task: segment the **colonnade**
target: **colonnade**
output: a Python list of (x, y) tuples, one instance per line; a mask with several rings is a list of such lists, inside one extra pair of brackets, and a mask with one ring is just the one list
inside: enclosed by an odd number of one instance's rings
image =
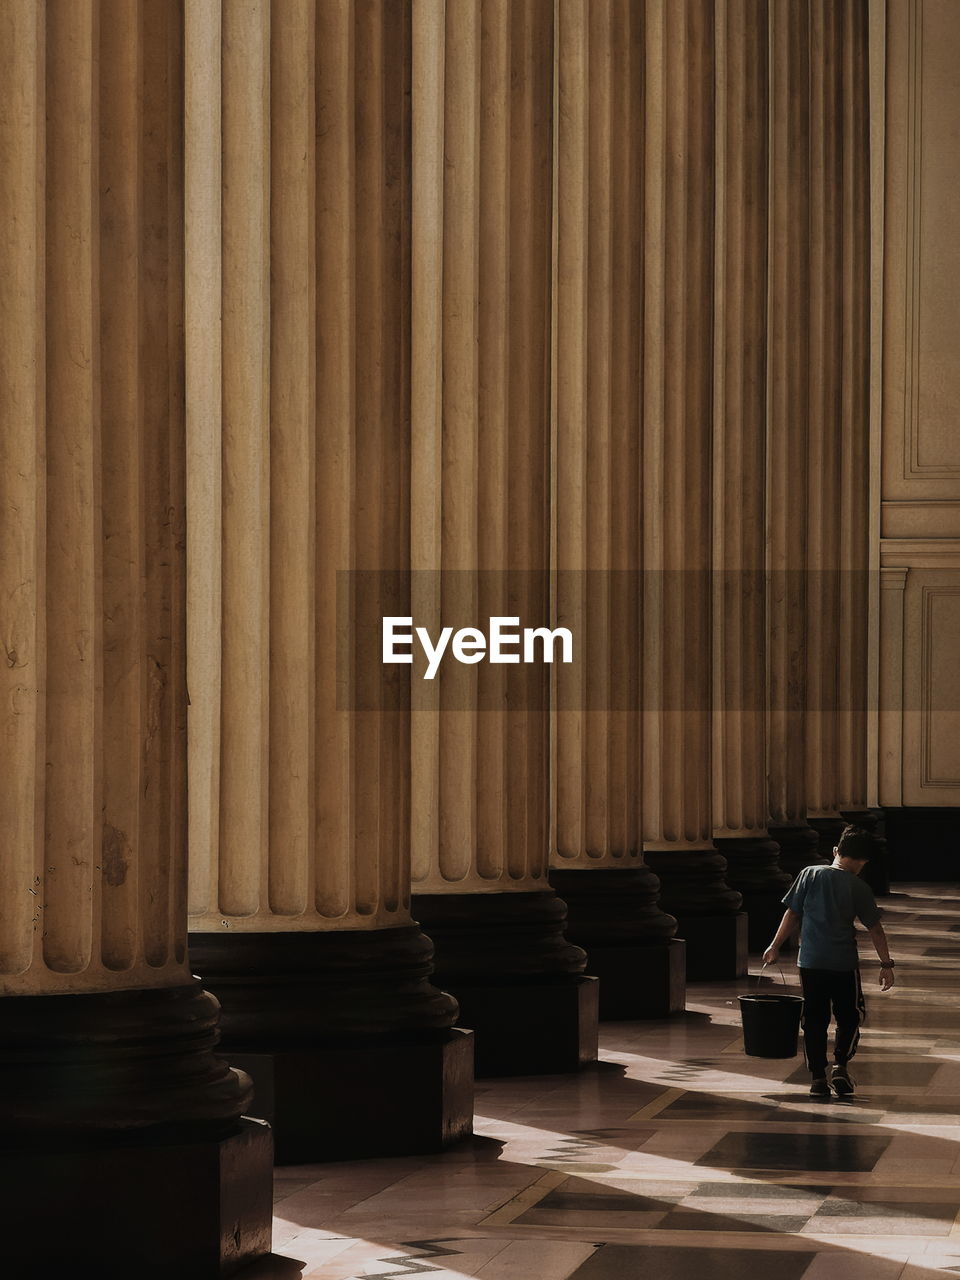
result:
[[(848, 0), (211, 0), (181, 8), (158, 0), (11, 0), (1, 15), (0, 205), (10, 269), (0, 273), (4, 694), (0, 930), (4, 1160), (39, 1170), (45, 1146), (68, 1149), (64, 1178), (91, 1166), (69, 1258), (88, 1253), (97, 1197), (124, 1196), (129, 1264), (153, 1193), (189, 1149), (210, 1152), (184, 1184), (183, 1231), (151, 1265), (204, 1276), (266, 1248), (269, 1145), (268, 1117), (281, 1160), (436, 1149), (470, 1131), (473, 1052), (480, 1073), (571, 1070), (596, 1056), (598, 1003), (603, 1016), (657, 1016), (682, 1008), (684, 953), (690, 978), (734, 977), (745, 970), (748, 915), (758, 943), (787, 883), (842, 813), (866, 810), (867, 388), (868, 247), (866, 3)], [(445, 666), (436, 680), (380, 661), (380, 618), (409, 615), (425, 625), (481, 625), (498, 613), (575, 632), (572, 665)]]

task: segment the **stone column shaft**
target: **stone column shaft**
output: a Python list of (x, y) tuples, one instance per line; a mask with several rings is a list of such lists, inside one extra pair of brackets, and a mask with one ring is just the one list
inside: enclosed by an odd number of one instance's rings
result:
[(842, 216), (843, 292), (841, 311), (843, 381), (840, 436), (841, 456), (841, 510), (844, 516), (840, 539), (840, 627), (837, 788), (837, 805), (842, 813), (864, 811), (869, 803), (867, 735), (869, 619), (871, 605), (869, 468), (870, 462), (870, 228), (871, 222), (869, 157), (870, 153), (869, 10), (862, 0), (852, 0), (843, 8), (842, 161)]
[(711, 787), (711, 462), (714, 379), (713, 322), (716, 139), (714, 106), (715, 18), (712, 5), (651, 0), (646, 4), (646, 83), (644, 157), (643, 514), (644, 595), (643, 740), (643, 832), (647, 861), (661, 878), (663, 906), (677, 916), (688, 945), (689, 976), (733, 976), (745, 966), (745, 918), (737, 915), (741, 897), (724, 882), (725, 860), (714, 850)]
[[(55, 0), (47, 5), (13, 2), (0, 14), (0, 217), (6, 249), (0, 281), (0, 415), (3, 419), (0, 596), (4, 601), (2, 670), (6, 766), (0, 799), (3, 899), (0, 915), (0, 995), (2, 999), (0, 1141), (7, 1209), (19, 1230), (5, 1242), (6, 1258), (35, 1266), (39, 1239), (46, 1262), (119, 1275), (154, 1232), (159, 1188), (183, 1229), (152, 1249), (143, 1274), (214, 1275), (270, 1249), (270, 1138), (265, 1126), (239, 1120), (251, 1094), (249, 1081), (216, 1057), (217, 1005), (192, 976), (186, 948), (183, 314), (182, 271), (182, 18), (175, 5)], [(57, 1235), (49, 1235), (49, 1196), (62, 1208)], [(106, 1235), (102, 1204), (117, 1210)]]
[(676, 922), (657, 907), (658, 879), (643, 865), (639, 777), (641, 756), (640, 679), (641, 504), (639, 494), (642, 299), (641, 246), (637, 230), (642, 218), (643, 111), (642, 107), (643, 9), (624, 0), (560, 0), (557, 33), (554, 330), (554, 465), (553, 525), (557, 625), (569, 626), (577, 640), (573, 666), (557, 668), (553, 742), (553, 826), (551, 882), (568, 904), (570, 937), (588, 949), (591, 969), (600, 979), (601, 1017), (661, 1016), (683, 1006), (683, 945), (672, 941)]
[(811, 383), (817, 394), (817, 413), (811, 416), (810, 485), (815, 517), (810, 526), (811, 586), (816, 595), (810, 621), (808, 779), (810, 824), (819, 832), (822, 856), (829, 857), (849, 814), (867, 819), (867, 722), (870, 519), (868, 508), (869, 412), (869, 231), (867, 10), (860, 0), (852, 0), (843, 6), (813, 6), (813, 105), (815, 246), (820, 252), (813, 265), (814, 303), (811, 320), (815, 351), (811, 366)]
[(812, 246), (810, 477), (809, 562), (812, 597), (809, 620), (808, 811), (820, 818), (837, 820), (842, 811), (866, 808), (866, 738), (868, 573), (869, 549), (868, 525), (869, 375), (867, 340), (869, 293), (867, 242), (869, 233), (867, 102), (866, 7), (857, 0), (842, 5), (812, 4), (811, 192)]
[(717, 7), (719, 140), (717, 207), (715, 426), (713, 454), (714, 522), (713, 530), (715, 695), (714, 726), (714, 833), (719, 837), (763, 838), (766, 834), (765, 723), (766, 645), (763, 640), (766, 487), (756, 482), (766, 469), (767, 198), (768, 118), (767, 4), (749, 4), (744, 0), (720, 0)]
[(766, 485), (758, 481), (766, 474), (769, 95), (769, 7), (740, 0), (717, 0), (717, 138), (715, 372), (713, 464), (713, 596), (714, 620), (713, 745), (714, 837), (727, 862), (727, 882), (742, 894), (749, 921), (748, 943), (753, 951), (767, 944), (782, 914), (780, 901), (791, 880), (778, 866), (778, 846), (767, 833), (766, 756)]
[[(188, 302), (198, 325), (216, 323), (220, 332), (199, 346), (188, 389), (188, 432), (206, 502), (191, 508), (189, 598), (195, 644), (190, 653), (192, 927), (195, 961), (223, 1002), (225, 1047), (255, 1075), (276, 1130), (280, 1160), (435, 1149), (469, 1128), (469, 1039), (452, 1028), (457, 1006), (429, 983), (431, 947), (409, 916), (410, 709), (395, 668), (381, 667), (378, 610), (401, 615), (409, 598), (409, 173), (410, 4), (239, 0), (224, 7), (219, 33), (197, 20), (195, 58), (204, 64), (190, 116)], [(405, 1120), (397, 1125), (362, 1100), (372, 1091)], [(209, 164), (223, 138), (220, 171), (212, 188)], [(383, 1078), (384, 1046), (392, 1046), (393, 1074)]]
[[(543, 626), (549, 621), (549, 378), (554, 4), (551, 0), (469, 0), (455, 5), (426, 0), (414, 8), (415, 89), (414, 106), (413, 411), (418, 437), (413, 460), (413, 614), (430, 625), (485, 626), (490, 615), (518, 616), (521, 626)], [(477, 1029), (480, 1073), (572, 1069), (596, 1054), (596, 985), (581, 978), (585, 956), (563, 939), (564, 908), (548, 885), (549, 668), (542, 664), (507, 666), (447, 664), (432, 683), (413, 665), (413, 909), (437, 944), (438, 972), (461, 1002), (463, 1021)]]
[[(23, 116), (6, 124), (10, 173), (1, 191), (7, 222), (18, 226), (4, 283), (5, 474), (16, 489), (5, 509), (4, 592), (15, 604), (5, 619), (4, 662), (10, 777), (3, 791), (4, 849), (11, 891), (3, 896), (3, 995), (159, 987), (190, 982), (179, 875), (184, 865), (182, 525), (162, 520), (168, 508), (183, 521), (183, 482), (177, 256), (167, 205), (176, 199), (176, 149), (168, 131), (169, 85), (163, 47), (140, 66), (144, 31), (134, 18), (117, 28), (101, 20), (100, 5), (57, 5), (43, 26), (18, 5), (8, 14), (7, 77)], [(152, 466), (155, 485), (145, 494), (142, 480)], [(96, 60), (114, 55), (98, 79)], [(160, 24), (159, 39), (176, 39)]]
[(842, 70), (842, 6), (810, 0), (810, 137), (809, 206), (810, 227), (809, 372), (807, 441), (808, 461), (806, 540), (807, 596), (806, 654), (807, 709), (805, 718), (807, 814), (819, 817), (836, 817), (836, 782), (838, 710), (839, 593), (838, 554), (841, 524), (840, 441), (842, 378), (841, 298), (844, 284), (840, 216), (843, 198), (841, 145), (838, 126), (841, 119)]
[(768, 761), (770, 834), (781, 845), (781, 865), (792, 874), (819, 860), (816, 832), (807, 825), (806, 757), (807, 661), (806, 655), (807, 585), (808, 424), (811, 416), (809, 299), (811, 295), (811, 247), (809, 237), (795, 231), (811, 222), (811, 37), (809, 0), (787, 0), (770, 8), (771, 62), (770, 239), (768, 421), (768, 546), (769, 592)]
[[(404, 323), (399, 235), (402, 192), (384, 193), (382, 170), (395, 139), (376, 105), (380, 92), (389, 93), (399, 56), (374, 67), (385, 34), (366, 6), (298, 4), (271, 7), (243, 2), (229, 7), (217, 58), (222, 61), (223, 193), (211, 215), (220, 219), (216, 250), (223, 280), (222, 395), (213, 408), (224, 462), (211, 488), (220, 492), (219, 513), (199, 512), (191, 533), (191, 612), (202, 618), (208, 581), (220, 580), (222, 608), (213, 625), (190, 654), (199, 694), (192, 700), (191, 829), (195, 883), (191, 927), (255, 932), (405, 926), (407, 841), (401, 836), (406, 800), (402, 771), (380, 769), (379, 733), (393, 737), (403, 753), (404, 712), (364, 718), (338, 707), (337, 569), (403, 569), (407, 517), (388, 487), (378, 517), (355, 525), (357, 505), (391, 465), (401, 484), (405, 445), (403, 401), (384, 404), (388, 384), (400, 385), (398, 362)], [(212, 395), (213, 364), (195, 382), (190, 441), (204, 444), (203, 394)], [(210, 226), (198, 220), (194, 260), (206, 259)], [(379, 359), (390, 353), (382, 380), (356, 375)], [(362, 150), (355, 144), (355, 111), (369, 127)], [(314, 97), (330, 126), (317, 136)], [(385, 9), (382, 25), (398, 25), (395, 4)], [(190, 301), (201, 308), (206, 293), (198, 280)], [(206, 189), (206, 173), (196, 172), (191, 191)], [(385, 261), (392, 232), (399, 251)], [(220, 679), (201, 681), (212, 667)]]

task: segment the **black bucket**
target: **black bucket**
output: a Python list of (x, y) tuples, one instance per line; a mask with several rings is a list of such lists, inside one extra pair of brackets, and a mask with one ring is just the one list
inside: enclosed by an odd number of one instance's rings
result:
[(757, 993), (739, 996), (745, 1055), (763, 1058), (792, 1058), (798, 1053), (798, 1039), (803, 1001), (802, 997), (783, 994), (761, 994)]

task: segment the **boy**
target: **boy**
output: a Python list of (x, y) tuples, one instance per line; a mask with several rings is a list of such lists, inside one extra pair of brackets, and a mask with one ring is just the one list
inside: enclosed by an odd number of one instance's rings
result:
[[(798, 925), (802, 925), (798, 964), (804, 1000), (802, 1021), (806, 1062), (812, 1077), (811, 1096), (829, 1097), (831, 1084), (838, 1098), (853, 1095), (855, 1086), (846, 1066), (857, 1050), (862, 1019), (865, 1014), (854, 925), (856, 917), (867, 929), (881, 962), (880, 985), (884, 992), (894, 985), (893, 964), (873, 893), (859, 877), (874, 848), (874, 836), (859, 827), (846, 826), (834, 851), (833, 864), (805, 867), (782, 901), (787, 908), (773, 941), (763, 955), (764, 964), (777, 961), (781, 945)], [(829, 1084), (827, 1078), (827, 1035), (832, 1008), (836, 1021), (833, 1068)]]

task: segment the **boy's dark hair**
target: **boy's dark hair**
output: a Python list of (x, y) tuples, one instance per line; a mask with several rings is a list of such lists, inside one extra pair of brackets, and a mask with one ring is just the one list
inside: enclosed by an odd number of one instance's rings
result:
[(837, 846), (837, 855), (861, 861), (869, 861), (876, 851), (876, 838), (874, 834), (864, 828), (853, 825), (847, 825), (840, 836)]

